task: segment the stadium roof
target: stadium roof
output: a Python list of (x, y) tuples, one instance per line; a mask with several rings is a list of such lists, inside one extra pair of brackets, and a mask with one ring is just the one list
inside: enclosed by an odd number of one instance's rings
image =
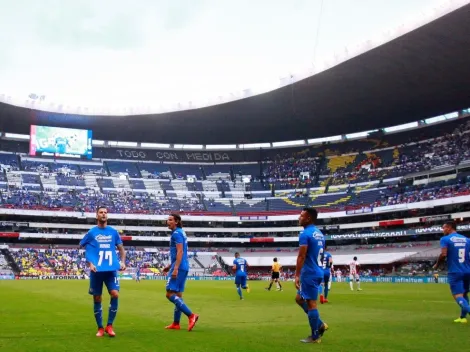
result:
[(0, 104), (0, 126), (2, 131), (17, 133), (28, 133), (30, 124), (92, 129), (96, 139), (195, 144), (222, 144), (285, 141), (323, 137), (369, 130), (406, 123), (470, 107), (470, 86), (467, 81), (470, 76), (470, 35), (470, 4), (459, 9), (413, 31), (323, 72), (293, 84), (265, 94), (206, 108), (154, 115), (118, 116), (85, 116), (57, 114)]

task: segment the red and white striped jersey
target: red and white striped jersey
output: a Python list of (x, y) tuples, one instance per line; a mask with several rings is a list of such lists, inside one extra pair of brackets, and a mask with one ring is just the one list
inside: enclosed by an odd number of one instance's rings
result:
[(350, 270), (350, 274), (353, 275), (357, 275), (358, 273), (358, 266), (361, 264), (357, 263), (359, 262), (358, 261), (354, 261), (354, 260), (349, 263)]

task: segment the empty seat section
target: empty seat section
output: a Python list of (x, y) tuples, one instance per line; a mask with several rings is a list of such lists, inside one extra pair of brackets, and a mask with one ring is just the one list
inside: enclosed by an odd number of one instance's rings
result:
[(143, 180), (139, 179), (131, 179), (130, 178), (129, 183), (132, 189), (137, 190), (145, 190), (146, 188), (144, 183)]
[(171, 168), (177, 179), (182, 180), (187, 178), (187, 176), (193, 176), (197, 178), (198, 180), (202, 180), (203, 179), (203, 175), (202, 166), (198, 165), (190, 164), (172, 164)]
[(112, 176), (116, 176), (120, 174), (126, 174), (130, 177), (135, 178), (139, 178), (140, 174), (137, 168), (136, 163), (119, 161), (106, 161), (107, 166), (109, 171)]
[(249, 199), (244, 200), (238, 199), (237, 200), (233, 200), (233, 203), (237, 212), (257, 212), (266, 211), (267, 205), (267, 201), (266, 203), (264, 199), (255, 199), (247, 200)]
[(261, 173), (260, 166), (257, 162), (257, 164), (236, 164), (232, 165), (233, 174), (237, 179), (241, 176), (251, 176), (253, 180), (254, 179), (259, 179)]
[(47, 172), (51, 172), (51, 164), (50, 162), (36, 161), (26, 160), (22, 160), (22, 166), (24, 171), (40, 172), (43, 173)]
[(215, 164), (217, 165), (205, 165), (203, 166), (205, 173), (206, 176), (208, 180), (220, 180), (218, 179), (226, 180), (230, 180), (231, 178), (231, 169), (230, 165), (219, 165)]
[(208, 199), (204, 201), (208, 212), (221, 212), (230, 213), (232, 212), (232, 208), (230, 204), (230, 200), (226, 199)]
[(103, 165), (87, 164), (81, 164), (80, 167), (82, 174), (87, 175), (100, 175), (104, 176), (108, 174), (107, 173)]
[(63, 176), (60, 175), (55, 177), (58, 186), (59, 185), (63, 186), (82, 187), (86, 187), (85, 181), (83, 177)]
[(19, 161), (18, 156), (14, 154), (4, 153), (0, 153), (0, 165), (2, 169), (15, 171), (20, 169), (19, 168)]
[(140, 163), (139, 162), (138, 167), (141, 173), (142, 177), (146, 178), (167, 179), (173, 178), (171, 173), (170, 166), (166, 164), (154, 163)]
[(269, 211), (289, 211), (300, 210), (304, 207), (305, 207), (309, 200), (309, 198), (307, 197), (303, 197), (299, 198), (293, 199), (292, 200), (287, 198), (271, 199), (269, 201)]

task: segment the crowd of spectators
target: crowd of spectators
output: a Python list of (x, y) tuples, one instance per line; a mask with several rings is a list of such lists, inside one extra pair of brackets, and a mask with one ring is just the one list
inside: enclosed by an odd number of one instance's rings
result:
[(50, 275), (55, 273), (46, 255), (45, 251), (41, 251), (37, 249), (31, 248), (28, 248), (15, 251), (10, 251), (16, 263), (19, 268), (21, 275), (30, 275), (34, 276), (43, 275)]
[(387, 206), (391, 205), (414, 203), (419, 202), (439, 199), (459, 196), (470, 195), (470, 184), (466, 183), (462, 183), (458, 184), (440, 187), (436, 186), (428, 188), (426, 187), (407, 187), (390, 195), (383, 194), (372, 206), (375, 207)]
[[(315, 153), (310, 149), (294, 154), (285, 154), (271, 160), (267, 160), (263, 165), (263, 185), (269, 189), (273, 183), (276, 189), (307, 189), (319, 185), (319, 181), (323, 180), (325, 186), (356, 183), (401, 176), (446, 165), (455, 165), (470, 160), (470, 122), (462, 123), (451, 133), (428, 140), (415, 141), (372, 152), (360, 153), (355, 156), (343, 158), (344, 166), (339, 167), (323, 154)], [(106, 179), (102, 191), (97, 187), (66, 190), (54, 189), (47, 182), (36, 185), (26, 181), (27, 186), (21, 186), (14, 182), (7, 184), (2, 192), (0, 206), (5, 207), (25, 209), (48, 209), (70, 211), (92, 212), (99, 205), (107, 205), (113, 213), (167, 214), (172, 211), (187, 213), (205, 211), (206, 207), (203, 201), (194, 194), (176, 195), (137, 193), (130, 189), (125, 190), (118, 188), (108, 191), (114, 185), (111, 180)], [(363, 204), (360, 193), (356, 192), (355, 201), (334, 202), (334, 211), (341, 210), (350, 205), (360, 205), (377, 207), (430, 200), (469, 194), (470, 188), (465, 182), (457, 185), (439, 187), (431, 185), (383, 192), (378, 198)], [(35, 162), (26, 160), (21, 164), (24, 171), (41, 173), (43, 179), (54, 178), (63, 186), (75, 186), (79, 183), (85, 185), (84, 176), (79, 174), (80, 170), (87, 170), (87, 165), (69, 165), (50, 162)], [(215, 198), (208, 198), (209, 212), (217, 206), (216, 212), (234, 212), (230, 204), (218, 204)], [(13, 159), (4, 158), (6, 163), (1, 166), (7, 173), (18, 168), (18, 163)], [(204, 184), (204, 191), (210, 189), (217, 192), (217, 185), (212, 189), (209, 181)], [(308, 199), (307, 195), (299, 191), (294, 196)], [(283, 211), (281, 203), (275, 210)], [(195, 183), (187, 189), (197, 188)], [(330, 169), (326, 166), (331, 164), (336, 166)], [(30, 174), (31, 180), (38, 176)], [(264, 209), (270, 209), (269, 203)], [(286, 206), (286, 210), (293, 209)]]
[[(183, 213), (198, 213), (206, 211), (206, 207), (198, 197), (183, 196), (179, 198), (167, 197), (162, 195), (138, 194), (128, 191), (120, 191), (104, 193), (97, 191), (80, 191), (55, 192), (31, 191), (10, 188), (1, 192), (0, 207), (36, 210), (52, 210), (86, 212), (94, 212), (99, 204), (107, 206), (110, 212), (124, 214), (150, 214), (163, 215), (175, 211)], [(391, 205), (412, 203), (459, 196), (470, 194), (470, 185), (466, 179), (462, 179), (453, 184), (434, 183), (418, 186), (409, 186), (393, 185), (378, 191), (376, 199), (363, 198), (361, 192), (350, 192), (352, 198), (346, 198), (339, 202), (334, 202), (332, 210), (339, 211), (351, 206), (369, 206), (374, 208)], [(285, 196), (281, 199), (304, 197), (308, 202), (307, 194), (299, 192)], [(213, 212), (214, 199), (209, 198), (207, 202), (208, 210)], [(227, 205), (219, 204), (219, 208), (224, 205), (226, 212), (233, 212), (229, 203)], [(328, 211), (328, 205), (322, 206), (323, 211)], [(259, 201), (272, 202), (268, 199), (260, 199)]]

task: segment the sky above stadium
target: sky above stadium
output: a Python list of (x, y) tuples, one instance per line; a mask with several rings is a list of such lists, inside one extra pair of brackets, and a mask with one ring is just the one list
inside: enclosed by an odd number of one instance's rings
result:
[(45, 96), (44, 107), (51, 103), (99, 108), (112, 107), (157, 107), (183, 101), (202, 101), (232, 92), (252, 88), (257, 91), (275, 87), (280, 78), (321, 66), (336, 54), (344, 55), (346, 47), (353, 47), (368, 39), (385, 38), (390, 31), (404, 23), (411, 23), (433, 9), (445, 7), (449, 0), (242, 0), (136, 0), (79, 0), (0, 0), (0, 93), (13, 97), (21, 106), (31, 93)]

